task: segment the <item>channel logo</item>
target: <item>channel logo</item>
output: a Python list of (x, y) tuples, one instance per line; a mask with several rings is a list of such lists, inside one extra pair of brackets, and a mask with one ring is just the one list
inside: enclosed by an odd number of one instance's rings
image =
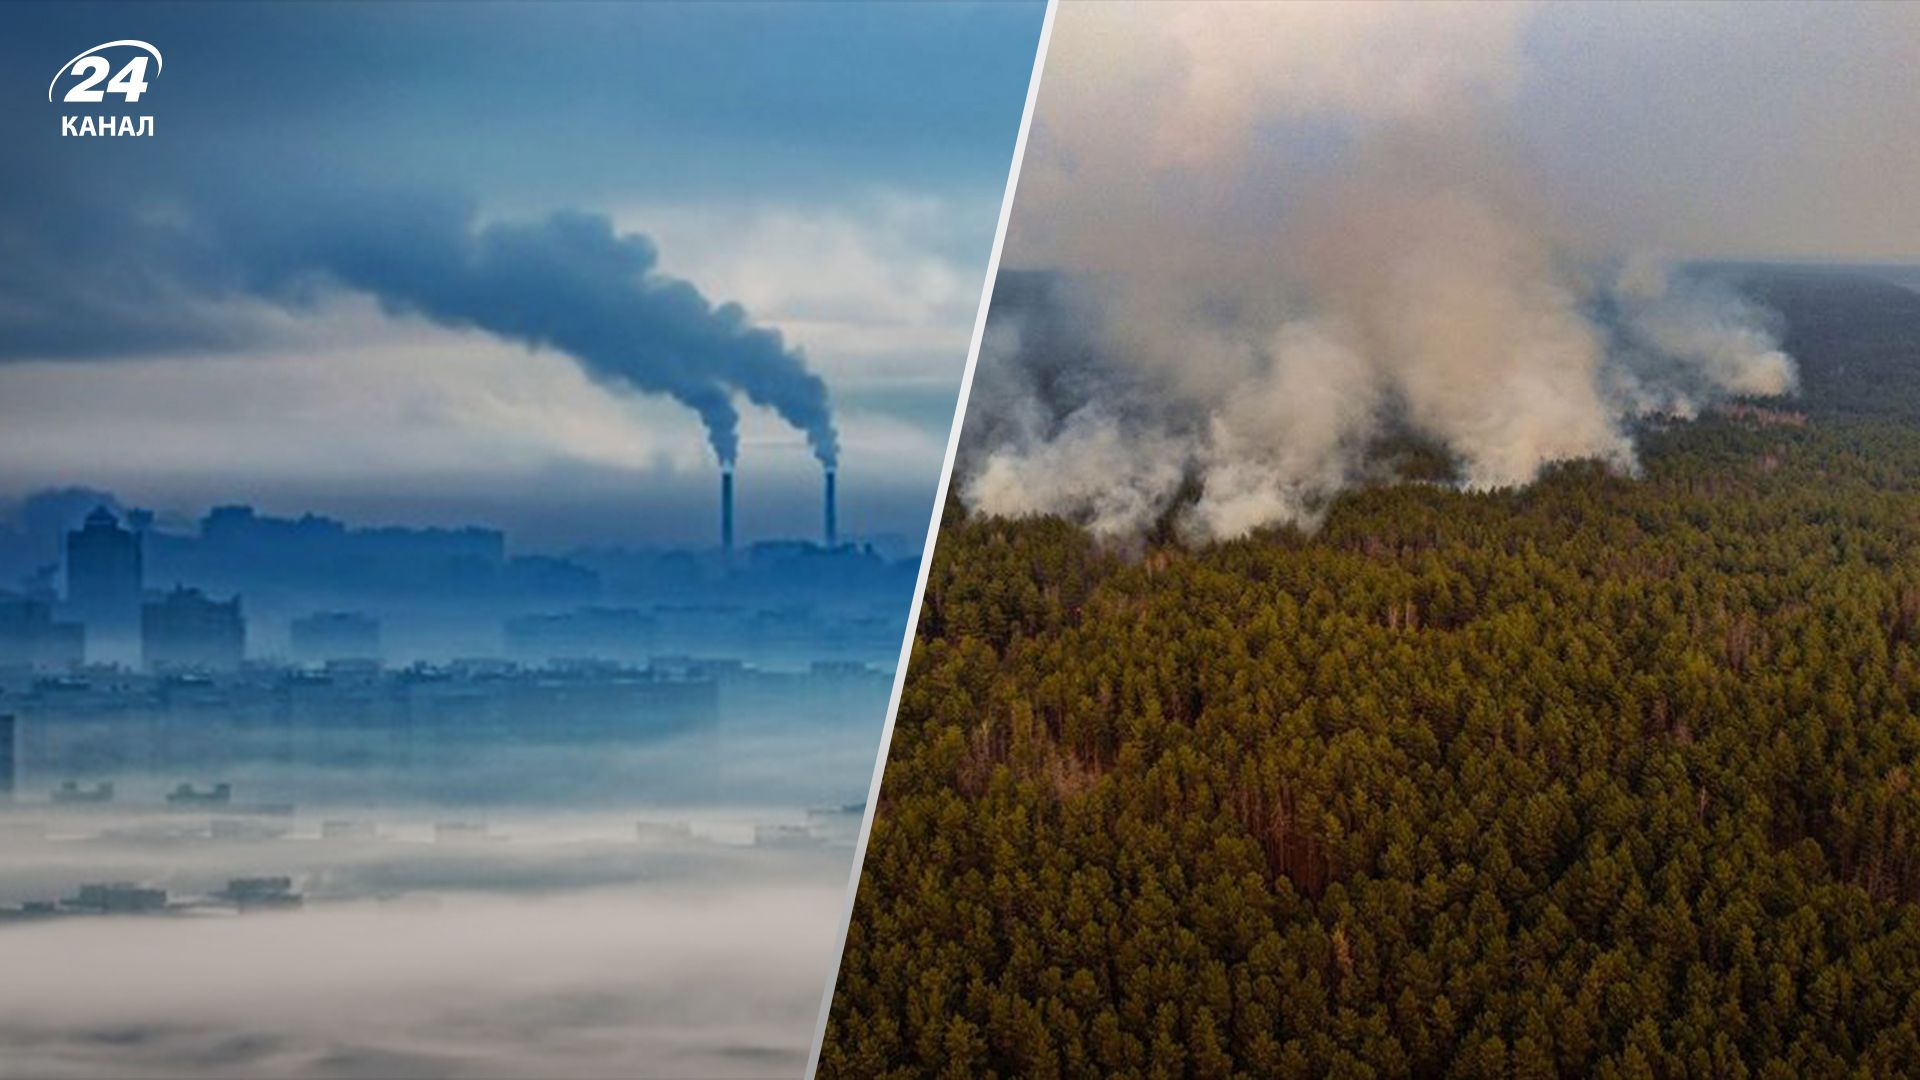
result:
[[(157, 46), (137, 39), (120, 39), (97, 45), (80, 53), (61, 66), (49, 84), (47, 99), (52, 103), (64, 82), (66, 89), (58, 99), (62, 104), (98, 105), (115, 96), (128, 105), (139, 103), (163, 68), (163, 57)], [(62, 136), (153, 136), (155, 123), (151, 115), (98, 115), (90, 114), (61, 116)]]

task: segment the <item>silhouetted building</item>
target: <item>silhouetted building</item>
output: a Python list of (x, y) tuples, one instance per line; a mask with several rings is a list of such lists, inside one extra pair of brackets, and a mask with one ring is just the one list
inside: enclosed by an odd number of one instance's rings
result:
[(54, 621), (52, 605), (42, 599), (0, 591), (0, 668), (28, 668), (60, 672), (83, 663), (85, 635), (83, 626), (79, 623)]
[(291, 878), (286, 876), (268, 876), (264, 877), (247, 877), (230, 879), (223, 895), (241, 911), (294, 909), (302, 906), (303, 898), (294, 892)]
[(232, 670), (240, 667), (245, 651), (245, 626), (239, 597), (224, 602), (212, 600), (197, 589), (179, 587), (144, 604), (141, 610), (142, 661), (148, 669)]
[(218, 590), (238, 592), (295, 585), (346, 592), (369, 592), (380, 596), (429, 594), (443, 596), (497, 590), (505, 561), (505, 534), (489, 529), (351, 528), (337, 520), (310, 514), (295, 519), (262, 515), (249, 506), (216, 507), (202, 519), (198, 536), (159, 536), (152, 554), (156, 570)]
[(70, 611), (85, 625), (93, 659), (128, 658), (139, 637), (143, 588), (143, 560), (140, 534), (121, 526), (113, 513), (102, 505), (89, 514), (81, 528), (66, 534), (67, 596)]
[(381, 623), (372, 616), (358, 612), (318, 612), (292, 621), (290, 628), (290, 642), (293, 653), (301, 659), (311, 661), (376, 660), (381, 657)]
[(131, 882), (82, 884), (75, 896), (62, 901), (63, 905), (73, 910), (98, 914), (145, 914), (166, 911), (168, 895), (164, 889), (143, 887)]
[(113, 801), (115, 789), (111, 782), (100, 782), (88, 787), (82, 787), (76, 780), (65, 780), (50, 793), (51, 801), (57, 805), (76, 805), (105, 804)]
[[(108, 802), (113, 794), (106, 778), (143, 777), (165, 780), (166, 806), (176, 811), (253, 817), (282, 810), (271, 804), (239, 801), (230, 770), (250, 764), (375, 767), (417, 774), (430, 788), (475, 755), (499, 746), (592, 747), (633, 746), (714, 733), (720, 716), (720, 682), (697, 673), (708, 664), (689, 662), (678, 672), (646, 670), (615, 663), (561, 665), (533, 670), (502, 663), (409, 666), (398, 671), (347, 661), (318, 670), (249, 663), (234, 671), (100, 672), (37, 679), (9, 690), (1, 702), (17, 719), (19, 784), (24, 791), (54, 788), (53, 801), (63, 804)], [(762, 698), (800, 701), (810, 677), (797, 673)], [(736, 660), (722, 670), (744, 672)]]
[(171, 806), (224, 806), (232, 803), (231, 783), (221, 782), (208, 789), (198, 789), (191, 784), (182, 782), (166, 795), (166, 803)]

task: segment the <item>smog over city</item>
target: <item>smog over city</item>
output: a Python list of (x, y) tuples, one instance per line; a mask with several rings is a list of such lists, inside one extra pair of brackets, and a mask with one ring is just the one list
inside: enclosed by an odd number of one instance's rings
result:
[[(793, 1075), (805, 1068), (1040, 25), (1040, 9), (937, 7), (872, 12), (559, 5), (212, 8), (32, 7), (0, 42), (7, 167), (0, 169), (0, 861), (0, 968), (36, 973), (0, 993), (0, 1077)], [(155, 117), (152, 137), (69, 139), (41, 108), (48, 72), (85, 45), (139, 40), (165, 55), (134, 109)]]

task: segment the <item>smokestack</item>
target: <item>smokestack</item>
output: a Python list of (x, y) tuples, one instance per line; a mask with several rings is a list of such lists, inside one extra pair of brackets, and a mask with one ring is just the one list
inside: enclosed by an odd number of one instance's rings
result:
[(825, 543), (828, 548), (834, 548), (837, 543), (836, 501), (835, 489), (836, 471), (830, 468), (824, 471), (824, 529)]
[(724, 551), (731, 552), (734, 545), (734, 533), (733, 472), (731, 468), (722, 470), (721, 481), (721, 543)]

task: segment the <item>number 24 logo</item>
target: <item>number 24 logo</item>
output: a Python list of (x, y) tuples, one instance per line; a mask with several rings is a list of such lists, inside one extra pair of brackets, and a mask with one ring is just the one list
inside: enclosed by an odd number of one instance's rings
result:
[[(147, 42), (129, 39), (110, 42), (88, 49), (62, 66), (49, 87), (48, 100), (53, 100), (53, 91), (62, 77), (72, 74), (81, 80), (68, 90), (61, 100), (72, 103), (97, 103), (103, 101), (106, 93), (120, 94), (128, 103), (137, 102), (149, 87), (147, 77), (150, 58), (156, 75), (163, 69), (163, 62), (159, 50)], [(111, 66), (107, 59), (97, 54), (118, 46), (131, 46), (145, 51), (144, 55), (135, 55), (108, 78)], [(104, 89), (96, 89), (103, 79), (107, 81)]]

